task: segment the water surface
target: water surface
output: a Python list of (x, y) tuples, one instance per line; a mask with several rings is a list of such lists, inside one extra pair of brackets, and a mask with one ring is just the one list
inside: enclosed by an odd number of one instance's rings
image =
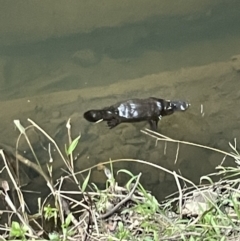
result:
[[(191, 141), (224, 149), (229, 151), (228, 142), (239, 136), (238, 126), (240, 117), (238, 108), (239, 96), (239, 56), (231, 60), (232, 56), (240, 54), (240, 32), (238, 24), (240, 20), (240, 1), (203, 1), (193, 4), (186, 0), (180, 4), (173, 1), (152, 1), (148, 3), (144, 1), (123, 1), (114, 5), (109, 1), (93, 4), (82, 2), (63, 3), (43, 1), (28, 6), (23, 2), (1, 2), (0, 49), (0, 82), (1, 142), (14, 146), (18, 133), (14, 128), (13, 119), (20, 119), (23, 125), (28, 125), (27, 118), (31, 118), (52, 135), (63, 148), (67, 140), (65, 124), (69, 117), (72, 117), (73, 137), (82, 132), (81, 143), (76, 152), (78, 158), (76, 162), (78, 171), (97, 163), (117, 158), (135, 158), (158, 164), (170, 169), (178, 171), (195, 182), (199, 182), (199, 177), (213, 171), (215, 166), (221, 162), (223, 156), (201, 149), (181, 145), (176, 165), (177, 144), (168, 143), (167, 148), (163, 142), (155, 146), (155, 141), (141, 133), (141, 129), (148, 127), (146, 123), (123, 125), (109, 131), (104, 123), (93, 125), (82, 118), (83, 112), (91, 108), (100, 108), (113, 104), (117, 101), (134, 97), (141, 98), (152, 96), (170, 99), (181, 99), (190, 101), (193, 106), (186, 112), (167, 117), (161, 121), (159, 131), (165, 135), (182, 140)], [(143, 172), (143, 183), (161, 198), (177, 188), (173, 176), (138, 163), (116, 163), (116, 171), (121, 168), (128, 168), (134, 173)], [(100, 183), (104, 180), (104, 176), (95, 171), (92, 179)], [(42, 163), (47, 163), (46, 150), (36, 147), (40, 155), (44, 156)], [(35, 146), (39, 143), (39, 139), (33, 133), (29, 133)], [(24, 151), (30, 152), (23, 140), (19, 147)], [(62, 164), (58, 158), (54, 167), (59, 170)], [(43, 138), (42, 142), (47, 146), (48, 141)]]

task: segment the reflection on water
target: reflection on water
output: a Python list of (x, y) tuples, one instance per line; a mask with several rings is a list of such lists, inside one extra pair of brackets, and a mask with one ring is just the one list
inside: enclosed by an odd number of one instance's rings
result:
[[(24, 22), (19, 21), (19, 27), (23, 28), (27, 34), (21, 33), (16, 29), (6, 27), (9, 23), (2, 21), (2, 36), (0, 40), (0, 76), (1, 142), (13, 145), (17, 135), (12, 124), (13, 119), (20, 119), (26, 126), (28, 117), (35, 120), (64, 146), (67, 141), (66, 132), (64, 128), (66, 120), (71, 116), (74, 136), (81, 132), (82, 136), (78, 149), (77, 168), (81, 169), (112, 158), (136, 158), (161, 165), (172, 170), (180, 170), (183, 175), (197, 182), (200, 176), (212, 171), (214, 167), (221, 162), (221, 156), (201, 149), (180, 145), (177, 164), (175, 164), (177, 144), (160, 142), (155, 147), (155, 141), (141, 133), (139, 129), (147, 127), (145, 123), (127, 124), (109, 131), (104, 124), (93, 125), (86, 122), (82, 117), (82, 113), (91, 108), (99, 108), (113, 104), (117, 101), (130, 98), (145, 98), (151, 96), (170, 99), (180, 99), (189, 100), (192, 105), (187, 113), (167, 117), (161, 121), (159, 132), (177, 139), (187, 140), (224, 149), (228, 149), (228, 142), (239, 136), (238, 126), (240, 118), (237, 109), (239, 98), (239, 85), (240, 56), (236, 56), (231, 61), (230, 57), (240, 53), (239, 8), (239, 0), (226, 4), (222, 1), (203, 1), (196, 6), (189, 6), (185, 0), (180, 7), (169, 1), (163, 1), (161, 7), (154, 0), (152, 4), (140, 2), (137, 10), (130, 0), (128, 10), (133, 14), (113, 16), (113, 12), (106, 10), (106, 21), (93, 19), (92, 23), (84, 14), (85, 26), (79, 24), (80, 16), (75, 26), (72, 20), (72, 29), (66, 28), (70, 22), (59, 21), (55, 28), (49, 31), (52, 22), (44, 25), (45, 17), (37, 26), (35, 21)], [(129, 168), (133, 173), (143, 172), (146, 178), (144, 183), (160, 197), (176, 189), (173, 176), (149, 167), (135, 163), (123, 162), (116, 164), (116, 171), (120, 168)], [(75, 16), (74, 8), (63, 13), (63, 9), (58, 9), (46, 2), (41, 10), (53, 8), (56, 15), (61, 14), (66, 17)], [(94, 171), (93, 180), (98, 182), (102, 180), (98, 172)], [(14, 8), (8, 5), (6, 9), (11, 14)], [(33, 139), (34, 144), (38, 145), (38, 139)], [(14, 40), (19, 37), (19, 44)], [(115, 7), (109, 3), (110, 9)], [(137, 11), (143, 16), (139, 18)], [(55, 164), (58, 169), (60, 164)]]

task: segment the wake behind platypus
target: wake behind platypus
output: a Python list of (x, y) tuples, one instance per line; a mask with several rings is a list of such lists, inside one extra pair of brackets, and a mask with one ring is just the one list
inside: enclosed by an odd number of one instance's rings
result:
[(108, 107), (102, 109), (90, 110), (84, 113), (84, 117), (87, 121), (92, 122), (97, 122), (101, 120), (106, 121), (109, 128), (111, 129), (124, 122), (126, 123), (133, 122), (148, 121), (152, 130), (157, 131), (158, 121), (164, 116), (170, 115), (177, 111), (185, 111), (189, 108), (190, 104), (188, 102), (179, 100), (174, 101), (170, 100), (159, 99), (154, 97), (152, 97), (145, 99), (133, 99), (122, 101)]

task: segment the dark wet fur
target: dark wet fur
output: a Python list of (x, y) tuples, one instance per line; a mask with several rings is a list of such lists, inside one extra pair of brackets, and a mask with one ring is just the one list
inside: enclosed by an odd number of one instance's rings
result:
[(124, 122), (133, 122), (148, 121), (152, 130), (156, 131), (158, 123), (160, 117), (173, 114), (176, 111), (185, 111), (189, 106), (188, 102), (182, 101), (172, 101), (151, 97), (146, 99), (133, 99), (120, 102), (108, 107), (102, 109), (90, 110), (84, 113), (84, 118), (90, 122), (96, 122), (101, 120), (106, 121), (109, 128), (111, 129)]

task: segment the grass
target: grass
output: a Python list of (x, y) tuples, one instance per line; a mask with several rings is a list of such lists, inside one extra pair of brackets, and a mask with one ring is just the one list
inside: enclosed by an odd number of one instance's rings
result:
[[(240, 240), (240, 230), (239, 226), (240, 218), (240, 180), (239, 176), (240, 156), (236, 148), (236, 143), (230, 145), (232, 149), (231, 153), (193, 143), (173, 139), (147, 129), (141, 131), (158, 141), (171, 142), (177, 143), (176, 161), (178, 157), (180, 145), (189, 145), (207, 149), (234, 158), (236, 167), (224, 167), (223, 163), (216, 168), (216, 172), (203, 177), (199, 180), (208, 184), (197, 185), (173, 171), (169, 170), (158, 165), (141, 160), (129, 159), (110, 160), (79, 172), (75, 171), (73, 156), (74, 151), (80, 140), (80, 135), (72, 139), (70, 119), (67, 123), (68, 143), (65, 147), (65, 153), (62, 153), (56, 142), (38, 125), (33, 121), (29, 119), (30, 125), (25, 129), (18, 120), (14, 122), (20, 133), (15, 149), (7, 147), (0, 151), (4, 164), (4, 171), (8, 173), (9, 179), (14, 185), (16, 203), (10, 194), (9, 181), (2, 180), (1, 196), (5, 203), (6, 208), (1, 211), (1, 219), (5, 224), (0, 225), (1, 240), (107, 240), (111, 241), (118, 240), (135, 240), (144, 241), (167, 240), (219, 240), (223, 241)], [(163, 202), (159, 203), (155, 197), (141, 185), (142, 174), (134, 175), (126, 169), (118, 170), (116, 174), (123, 173), (128, 175), (128, 181), (124, 187), (119, 186), (113, 173), (115, 162), (136, 162), (152, 166), (173, 175), (178, 191), (170, 196)], [(49, 195), (42, 200), (38, 200), (38, 209), (35, 214), (29, 213), (19, 181), (19, 162), (33, 169), (41, 175), (49, 189)], [(64, 164), (66, 175), (54, 181), (52, 165), (54, 161), (50, 151), (47, 166), (47, 173), (41, 166), (39, 160), (29, 140), (26, 132), (27, 128), (33, 128), (46, 136), (55, 148)], [(103, 171), (106, 177), (106, 189), (100, 189), (93, 183), (89, 183), (93, 168)], [(26, 139), (33, 154), (34, 161), (27, 159), (18, 152), (18, 142), (22, 137)], [(66, 180), (70, 181), (76, 187), (76, 191), (65, 191), (61, 188)], [(9, 161), (9, 153), (17, 158), (14, 164)], [(218, 181), (213, 182), (213, 177), (218, 177)], [(83, 181), (79, 181), (83, 175)]]

